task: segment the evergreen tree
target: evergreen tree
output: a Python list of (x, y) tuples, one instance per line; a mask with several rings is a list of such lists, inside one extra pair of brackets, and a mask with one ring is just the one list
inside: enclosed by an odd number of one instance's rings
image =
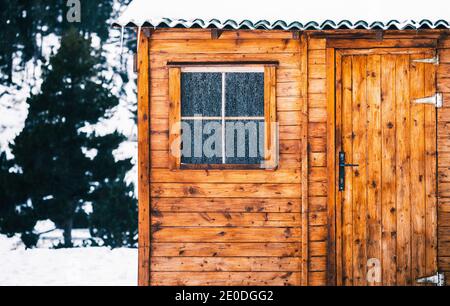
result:
[[(17, 233), (21, 233), (21, 238), (27, 248), (37, 244), (38, 236), (33, 233), (33, 229), (35, 225), (36, 219), (35, 213), (27, 200), (26, 194), (21, 188), (22, 186), (19, 174), (10, 171), (13, 166), (12, 160), (7, 160), (5, 153), (1, 153), (0, 156), (0, 231), (10, 237), (11, 237)], [(17, 205), (13, 204), (17, 201)]]
[[(113, 13), (114, 0), (80, 0), (81, 6), (81, 22), (77, 23), (69, 22), (66, 17), (69, 9), (67, 0), (0, 0), (0, 24), (2, 31), (0, 31), (0, 81), (3, 83), (12, 83), (12, 69), (18, 69), (17, 64), (13, 65), (14, 56), (21, 58), (21, 65), (32, 59), (38, 59), (41, 55), (41, 44), (40, 38), (49, 34), (54, 34), (59, 37), (69, 29), (74, 27), (86, 37), (93, 33), (97, 34), (103, 42), (106, 40), (109, 34), (109, 25), (107, 21)], [(128, 0), (120, 2), (130, 2)]]
[(117, 132), (92, 141), (93, 147), (97, 150), (97, 154), (92, 161), (92, 192), (90, 197), (93, 207), (93, 212), (89, 215), (91, 236), (101, 238), (104, 244), (113, 248), (126, 246), (131, 247), (135, 247), (137, 243), (137, 224), (138, 220), (137, 207), (137, 202), (133, 195), (134, 186), (124, 184), (125, 176), (130, 169), (131, 163), (131, 159), (119, 161), (115, 160), (112, 153), (125, 138)]
[[(94, 169), (101, 169), (105, 151), (99, 150), (98, 158), (91, 160), (83, 153), (83, 149), (90, 149), (100, 142), (116, 146), (123, 140), (120, 135), (115, 134), (99, 138), (79, 131), (87, 124), (95, 124), (112, 108), (118, 104), (118, 98), (111, 94), (109, 81), (97, 75), (106, 61), (91, 48), (90, 40), (86, 39), (75, 29), (71, 29), (62, 37), (61, 46), (56, 55), (52, 56), (48, 67), (43, 71), (43, 83), (40, 93), (29, 98), (29, 114), (23, 131), (15, 140), (12, 150), (16, 164), (23, 171), (20, 176), (22, 193), (26, 194), (35, 220), (52, 220), (56, 225), (64, 230), (64, 247), (72, 246), (72, 229), (75, 216), (85, 202), (90, 200), (95, 189), (94, 180), (102, 177), (95, 173)], [(108, 178), (120, 185), (126, 183), (113, 175), (121, 173), (112, 173)], [(132, 200), (128, 197), (124, 202)], [(124, 165), (130, 161), (123, 161)], [(15, 201), (16, 207), (20, 203)], [(112, 154), (110, 149), (107, 153)]]

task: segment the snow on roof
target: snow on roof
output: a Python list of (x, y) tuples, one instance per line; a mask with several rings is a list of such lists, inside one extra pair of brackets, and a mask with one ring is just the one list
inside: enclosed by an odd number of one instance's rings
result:
[(220, 1), (206, 0), (134, 0), (113, 24), (120, 26), (136, 26), (202, 28), (237, 29), (241, 28), (254, 29), (296, 29), (300, 30), (313, 29), (336, 29), (340, 28), (385, 29), (450, 28), (450, 0), (429, 0), (425, 1), (413, 0), (283, 0), (224, 0)]

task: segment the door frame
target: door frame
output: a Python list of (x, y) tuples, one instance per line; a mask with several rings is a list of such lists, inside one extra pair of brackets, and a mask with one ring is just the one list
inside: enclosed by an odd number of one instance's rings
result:
[(347, 53), (360, 54), (370, 54), (370, 52), (383, 53), (404, 53), (406, 50), (419, 52), (425, 49), (437, 49), (438, 39), (430, 39), (425, 42), (409, 38), (401, 39), (395, 39), (378, 40), (356, 39), (353, 40), (334, 38), (332, 39), (327, 39), (326, 58), (326, 85), (327, 107), (327, 143), (326, 147), (327, 167), (327, 222), (328, 226), (327, 241), (327, 264), (326, 275), (327, 285), (333, 286), (338, 285), (342, 285), (342, 275), (341, 266), (336, 264), (341, 255), (340, 250), (336, 247), (341, 240), (340, 234), (337, 230), (341, 225), (342, 218), (340, 209), (337, 208), (337, 171), (338, 167), (337, 152), (338, 147), (337, 142), (340, 136), (340, 122), (338, 122), (336, 114), (340, 114), (340, 110), (336, 102), (336, 79), (337, 71), (341, 68), (336, 66), (339, 58)]

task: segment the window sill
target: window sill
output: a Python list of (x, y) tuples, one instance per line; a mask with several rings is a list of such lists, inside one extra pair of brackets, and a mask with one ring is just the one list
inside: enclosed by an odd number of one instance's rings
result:
[(269, 170), (267, 171), (271, 170), (272, 171), (277, 169), (275, 168), (266, 168), (265, 165), (259, 164), (250, 164), (252, 165), (246, 164), (181, 164), (179, 169), (177, 170)]

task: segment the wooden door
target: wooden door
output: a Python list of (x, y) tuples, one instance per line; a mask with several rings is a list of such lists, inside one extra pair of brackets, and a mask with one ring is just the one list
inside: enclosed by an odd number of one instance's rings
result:
[(415, 99), (434, 95), (436, 90), (436, 65), (415, 61), (419, 59), (433, 58), (436, 50), (424, 49), (372, 49), (336, 51), (336, 173), (338, 177), (339, 152), (345, 152), (347, 164), (358, 164), (358, 167), (345, 167), (345, 186), (342, 191), (336, 190), (336, 257), (337, 283), (343, 285), (416, 285), (416, 278), (435, 274), (437, 266), (436, 149), (436, 108), (432, 105), (414, 103)]

